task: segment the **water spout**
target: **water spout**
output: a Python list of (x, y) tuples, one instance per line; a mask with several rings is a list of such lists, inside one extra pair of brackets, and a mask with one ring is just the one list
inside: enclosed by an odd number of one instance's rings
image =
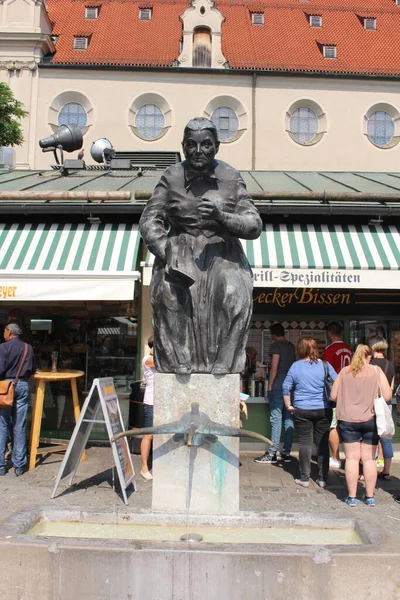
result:
[(272, 446), (271, 440), (255, 432), (238, 428), (228, 426), (214, 422), (205, 413), (199, 412), (199, 403), (192, 403), (190, 412), (184, 414), (179, 421), (169, 423), (152, 427), (140, 428), (123, 432), (113, 437), (111, 441), (113, 442), (124, 437), (132, 437), (145, 435), (174, 434), (173, 440), (177, 442), (182, 441), (189, 447), (195, 446), (196, 447), (202, 446), (208, 443), (214, 443), (218, 441), (218, 436), (229, 437), (246, 437), (258, 440)]
[(190, 447), (191, 447), (193, 442), (193, 438), (196, 432), (196, 428), (195, 424), (192, 424), (189, 430), (187, 437), (187, 446)]

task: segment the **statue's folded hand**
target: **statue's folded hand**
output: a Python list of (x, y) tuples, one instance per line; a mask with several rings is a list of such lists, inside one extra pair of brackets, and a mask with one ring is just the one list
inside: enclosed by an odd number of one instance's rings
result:
[(219, 205), (221, 201), (217, 198), (209, 198), (201, 197), (197, 208), (201, 215), (205, 219), (214, 219), (218, 220), (218, 218), (222, 212)]

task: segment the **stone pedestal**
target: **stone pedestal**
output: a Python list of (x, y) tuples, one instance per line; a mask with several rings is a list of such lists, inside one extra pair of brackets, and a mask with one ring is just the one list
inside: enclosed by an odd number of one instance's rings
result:
[[(239, 438), (225, 437), (219, 436), (216, 443), (207, 443), (203, 446), (189, 448), (181, 442), (174, 442), (171, 435), (155, 435), (153, 443), (153, 486), (152, 509), (157, 511), (186, 512), (189, 505), (189, 513), (204, 514), (233, 514), (239, 512)], [(206, 413), (213, 422), (239, 428), (239, 392), (240, 378), (238, 374), (216, 376), (209, 374), (193, 374), (189, 376), (156, 373), (154, 385), (154, 426), (179, 420), (183, 414), (190, 412), (192, 402), (198, 402), (200, 411)]]

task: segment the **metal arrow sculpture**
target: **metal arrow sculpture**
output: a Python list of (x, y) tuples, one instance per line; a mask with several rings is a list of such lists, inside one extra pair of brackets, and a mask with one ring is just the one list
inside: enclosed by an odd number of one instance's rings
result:
[(133, 437), (145, 435), (169, 434), (173, 434), (174, 441), (178, 442), (183, 441), (189, 447), (198, 447), (202, 446), (206, 443), (214, 443), (218, 440), (218, 436), (233, 437), (246, 437), (258, 440), (272, 446), (271, 440), (255, 432), (228, 426), (211, 421), (207, 414), (200, 412), (198, 403), (191, 403), (191, 411), (184, 414), (179, 421), (151, 427), (141, 428), (120, 433), (110, 440), (114, 442), (123, 437)]

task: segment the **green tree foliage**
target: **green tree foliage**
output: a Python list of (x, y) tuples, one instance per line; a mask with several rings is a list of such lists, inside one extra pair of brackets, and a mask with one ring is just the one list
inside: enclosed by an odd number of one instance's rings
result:
[(21, 145), (24, 141), (22, 133), (22, 128), (20, 120), (29, 113), (24, 108), (22, 103), (15, 99), (11, 90), (7, 84), (0, 82), (0, 146), (8, 146)]

